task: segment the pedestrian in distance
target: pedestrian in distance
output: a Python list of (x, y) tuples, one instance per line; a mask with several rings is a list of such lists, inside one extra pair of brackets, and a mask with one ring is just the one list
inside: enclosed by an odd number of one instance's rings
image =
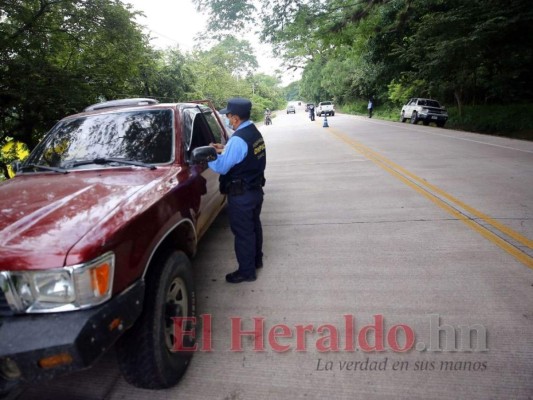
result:
[(264, 115), (265, 117), (265, 125), (270, 125), (272, 124), (271, 111), (267, 108), (265, 111)]
[(217, 159), (208, 163), (209, 167), (214, 171), (220, 174), (219, 180), (221, 193), (226, 194), (228, 201), (228, 214), (231, 229), (234, 235), (234, 245), (238, 266), (237, 270), (226, 275), (226, 281), (230, 283), (250, 282), (256, 280), (256, 269), (263, 267), (263, 254), (262, 250), (263, 238), (262, 227), (260, 217), (263, 201), (265, 180), (264, 173), (266, 165), (266, 152), (264, 140), (260, 132), (250, 120), (252, 104), (249, 100), (242, 98), (233, 98), (228, 100), (227, 107), (219, 112), (226, 115), (234, 131), (231, 137), (225, 146), (221, 144), (211, 144), (217, 151), (218, 155)]
[(371, 118), (372, 118), (373, 108), (373, 103), (372, 99), (369, 99), (368, 106), (367, 104), (368, 113), (368, 117)]

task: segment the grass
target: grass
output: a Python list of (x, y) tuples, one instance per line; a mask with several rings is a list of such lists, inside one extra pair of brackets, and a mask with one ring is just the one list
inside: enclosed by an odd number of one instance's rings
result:
[[(464, 106), (460, 117), (457, 107), (447, 107), (449, 115), (449, 119), (446, 124), (447, 128), (452, 129), (527, 140), (533, 140), (533, 103), (527, 103), (525, 104), (496, 105)], [(401, 107), (386, 104), (374, 108), (373, 118), (395, 121), (399, 121)], [(367, 116), (367, 102), (358, 102), (341, 106), (339, 111), (350, 114)]]

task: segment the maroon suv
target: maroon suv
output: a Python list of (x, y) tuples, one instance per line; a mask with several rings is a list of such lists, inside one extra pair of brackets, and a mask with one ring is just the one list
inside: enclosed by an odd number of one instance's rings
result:
[[(87, 108), (83, 113), (67, 117), (57, 123), (24, 163), (18, 166), (16, 178), (0, 184), (0, 393), (5, 393), (20, 385), (40, 381), (90, 366), (115, 343), (121, 370), (128, 382), (143, 388), (163, 388), (173, 386), (184, 373), (192, 353), (179, 350), (174, 335), (175, 317), (193, 317), (196, 309), (190, 258), (196, 253), (197, 242), (225, 204), (225, 197), (218, 192), (218, 175), (207, 168), (206, 162), (217, 157), (214, 148), (208, 146), (210, 142), (226, 143), (227, 134), (213, 107), (202, 102), (162, 104), (150, 99), (129, 99), (101, 103)], [(190, 348), (194, 335), (186, 335), (181, 348)], [(183, 325), (185, 331), (195, 328)]]

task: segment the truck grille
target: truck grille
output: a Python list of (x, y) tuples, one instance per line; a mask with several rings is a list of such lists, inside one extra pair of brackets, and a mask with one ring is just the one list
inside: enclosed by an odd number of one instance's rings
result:
[(5, 297), (4, 293), (0, 288), (0, 316), (6, 316), (13, 315), (13, 313)]
[(445, 112), (444, 110), (436, 108), (427, 107), (430, 113), (435, 114), (444, 114)]

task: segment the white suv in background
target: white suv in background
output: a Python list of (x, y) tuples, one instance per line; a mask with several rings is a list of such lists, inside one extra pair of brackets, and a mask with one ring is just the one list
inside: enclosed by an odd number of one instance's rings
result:
[(443, 127), (448, 118), (448, 114), (445, 108), (441, 106), (439, 102), (435, 100), (422, 98), (411, 98), (407, 104), (402, 107), (400, 121), (405, 122), (408, 118), (412, 124), (416, 124), (420, 121), (422, 121), (424, 125), (429, 125), (430, 122), (435, 122), (438, 127)]

